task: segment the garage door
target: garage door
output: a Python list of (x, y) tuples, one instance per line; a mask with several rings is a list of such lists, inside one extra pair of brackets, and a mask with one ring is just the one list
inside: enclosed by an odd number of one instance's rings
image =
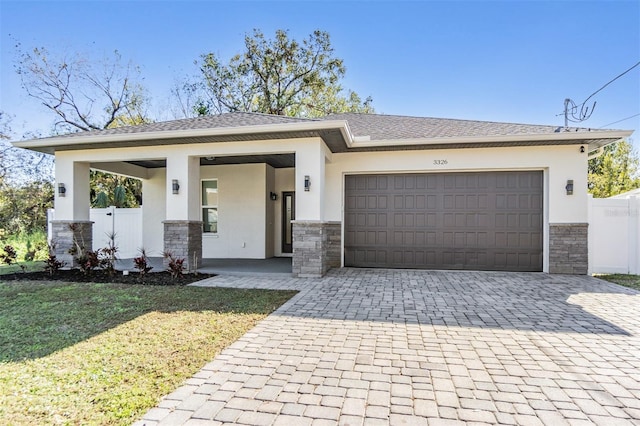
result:
[(519, 172), (445, 173), (377, 175), (346, 175), (345, 191), (345, 265), (360, 267), (493, 270), (516, 271), (542, 271), (543, 181), (542, 171)]

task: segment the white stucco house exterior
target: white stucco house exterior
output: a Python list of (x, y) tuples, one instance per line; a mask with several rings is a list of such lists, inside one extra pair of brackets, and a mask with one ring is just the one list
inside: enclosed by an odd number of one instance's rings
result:
[(89, 169), (96, 169), (138, 178), (143, 182), (143, 247), (149, 252), (170, 251), (183, 258), (191, 269), (205, 258), (266, 258), (291, 255), (294, 276), (322, 276), (329, 268), (345, 266), (364, 267), (533, 271), (585, 274), (588, 268), (587, 163), (589, 154), (630, 135), (630, 131), (567, 129), (548, 126), (370, 114), (337, 114), (316, 120), (240, 112), (89, 132), (13, 143), (19, 147), (55, 154), (56, 178), (54, 237), (59, 255), (65, 257), (73, 232), (89, 243), (92, 237), (89, 219)]

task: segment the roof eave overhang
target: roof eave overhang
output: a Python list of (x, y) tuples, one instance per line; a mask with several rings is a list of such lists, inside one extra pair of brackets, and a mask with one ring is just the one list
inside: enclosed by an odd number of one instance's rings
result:
[(575, 144), (588, 144), (591, 151), (630, 136), (634, 131), (590, 131), (588, 132), (567, 132), (536, 134), (502, 135), (458, 137), (445, 137), (410, 139), (403, 139), (376, 141), (354, 141), (350, 148), (362, 150), (369, 148), (379, 148), (383, 146), (388, 149), (393, 147), (402, 148), (424, 146), (422, 147), (436, 146), (441, 147), (449, 145), (453, 146), (460, 145), (467, 146), (492, 144), (493, 145), (502, 145), (534, 144), (538, 142), (542, 145), (565, 144), (575, 141)]
[(268, 139), (270, 135), (294, 135), (303, 132), (314, 132), (320, 137), (323, 132), (338, 131), (340, 135), (339, 142), (344, 148), (334, 146), (330, 147), (333, 152), (380, 150), (391, 151), (397, 149), (439, 148), (440, 149), (466, 147), (536, 145), (564, 145), (574, 143), (588, 145), (589, 151), (594, 151), (604, 146), (630, 136), (633, 131), (601, 131), (567, 132), (532, 134), (474, 136), (439, 137), (407, 139), (379, 140), (360, 140), (354, 137), (346, 120), (329, 120), (276, 124), (215, 128), (187, 129), (164, 131), (123, 133), (103, 135), (77, 135), (13, 142), (13, 146), (52, 154), (57, 150), (116, 148), (120, 146), (129, 146), (134, 143), (138, 146), (152, 146), (157, 144), (188, 143), (194, 139), (211, 138), (228, 138), (232, 142), (236, 136), (251, 135)]
[(50, 153), (54, 153), (57, 149), (73, 150), (76, 145), (80, 149), (87, 149), (114, 148), (124, 143), (138, 142), (138, 146), (146, 146), (153, 145), (160, 141), (173, 140), (184, 140), (187, 144), (191, 139), (213, 137), (233, 137), (247, 134), (256, 135), (283, 134), (301, 132), (319, 132), (335, 130), (339, 131), (346, 147), (350, 148), (354, 138), (345, 120), (328, 120), (324, 121), (316, 121), (276, 124), (196, 129), (185, 129), (166, 131), (138, 132), (110, 134), (104, 135), (97, 134), (65, 136), (12, 142), (15, 147)]

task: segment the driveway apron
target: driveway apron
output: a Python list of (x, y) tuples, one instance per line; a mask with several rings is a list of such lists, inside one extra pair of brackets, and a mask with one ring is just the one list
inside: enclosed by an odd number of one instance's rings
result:
[(299, 289), (299, 293), (219, 355), (142, 417), (135, 425), (209, 425), (230, 424), (271, 425), (479, 424), (556, 425), (592, 424), (603, 425), (640, 425), (640, 293), (590, 277), (553, 275), (535, 273), (455, 272), (342, 268), (330, 271), (326, 278), (314, 279), (217, 276), (197, 284), (204, 286), (283, 289)]

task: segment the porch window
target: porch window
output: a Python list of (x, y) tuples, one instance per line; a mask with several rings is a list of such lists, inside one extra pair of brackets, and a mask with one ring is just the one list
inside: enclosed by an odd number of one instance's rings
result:
[(202, 180), (202, 187), (201, 202), (203, 227), (205, 233), (217, 233), (218, 219), (218, 184), (217, 179), (213, 179), (209, 180)]

